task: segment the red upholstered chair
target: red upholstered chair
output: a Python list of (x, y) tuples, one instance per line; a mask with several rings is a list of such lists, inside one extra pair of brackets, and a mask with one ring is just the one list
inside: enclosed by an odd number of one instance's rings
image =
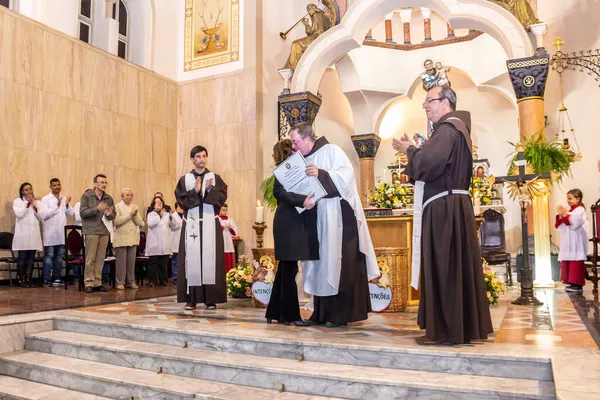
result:
[(77, 225), (66, 225), (64, 229), (65, 239), (65, 251), (64, 257), (66, 265), (65, 280), (65, 290), (69, 281), (68, 277), (71, 268), (77, 266), (79, 267), (79, 278), (78, 283), (79, 291), (83, 290), (85, 270), (85, 245), (82, 233), (82, 227)]
[(600, 217), (600, 199), (590, 207), (592, 218), (592, 226), (590, 242), (592, 242), (592, 254), (587, 256), (590, 263), (593, 276), (589, 277), (587, 271), (587, 265), (586, 268), (586, 278), (590, 280), (593, 284), (593, 294), (598, 294), (598, 283), (599, 279), (598, 274), (598, 262), (600, 261), (598, 253), (598, 245), (600, 241), (600, 227), (598, 224)]

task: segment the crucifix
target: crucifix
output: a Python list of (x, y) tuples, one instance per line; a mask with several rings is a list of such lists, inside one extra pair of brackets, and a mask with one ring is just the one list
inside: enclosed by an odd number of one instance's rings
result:
[(521, 293), (520, 297), (512, 302), (512, 304), (521, 305), (540, 305), (544, 304), (534, 296), (533, 285), (533, 271), (529, 264), (529, 257), (527, 207), (531, 204), (532, 198), (532, 191), (535, 192), (534, 184), (537, 179), (542, 178), (550, 178), (552, 174), (548, 173), (536, 174), (526, 173), (527, 160), (525, 160), (523, 147), (520, 143), (517, 147), (518, 158), (514, 165), (518, 170), (518, 174), (501, 177), (496, 177), (496, 183), (513, 182), (514, 188), (511, 193), (518, 196), (521, 209), (523, 254), (523, 260), (521, 268)]

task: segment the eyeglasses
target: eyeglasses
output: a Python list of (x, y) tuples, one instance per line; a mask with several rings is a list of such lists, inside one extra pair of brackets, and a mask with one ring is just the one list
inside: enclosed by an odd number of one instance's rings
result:
[(424, 102), (422, 104), (424, 105), (430, 103), (434, 101), (440, 101), (446, 99), (444, 98), (433, 98), (435, 99), (426, 98)]

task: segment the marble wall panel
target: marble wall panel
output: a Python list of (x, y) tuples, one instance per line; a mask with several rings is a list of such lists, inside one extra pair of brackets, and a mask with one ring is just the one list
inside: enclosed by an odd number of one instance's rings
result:
[(0, 44), (0, 77), (9, 79), (18, 83), (25, 84), (39, 89), (43, 89), (43, 72), (45, 62), (43, 48), (43, 30), (36, 25), (17, 18), (5, 13), (0, 29), (2, 30), (2, 40)]
[(48, 193), (48, 180), (56, 176), (63, 182), (63, 193), (73, 197), (73, 203), (79, 201), (84, 191), (92, 187), (92, 178), (99, 173), (107, 175), (109, 183), (107, 192), (119, 201), (121, 188), (134, 187), (137, 203), (145, 208), (154, 192), (159, 190), (164, 192), (168, 202), (173, 203), (173, 190), (176, 181), (177, 123), (179, 96), (179, 86), (175, 83), (28, 19), (0, 8), (0, 159), (4, 161), (5, 173), (0, 174), (0, 185), (7, 190), (0, 192), (0, 231), (14, 230), (13, 202), (22, 181), (33, 183), (35, 195), (40, 197)]
[(43, 91), (66, 97), (73, 97), (74, 93), (73, 76), (74, 70), (73, 43), (66, 38), (49, 31), (44, 31), (42, 44), (43, 48), (43, 57), (46, 62), (43, 72)]

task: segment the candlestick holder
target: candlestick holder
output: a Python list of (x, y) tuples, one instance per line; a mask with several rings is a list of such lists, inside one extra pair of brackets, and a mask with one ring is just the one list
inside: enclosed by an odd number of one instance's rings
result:
[(259, 223), (255, 222), (253, 226), (253, 228), (256, 232), (257, 238), (256, 237), (257, 248), (263, 248), (263, 234), (267, 226), (264, 222)]

